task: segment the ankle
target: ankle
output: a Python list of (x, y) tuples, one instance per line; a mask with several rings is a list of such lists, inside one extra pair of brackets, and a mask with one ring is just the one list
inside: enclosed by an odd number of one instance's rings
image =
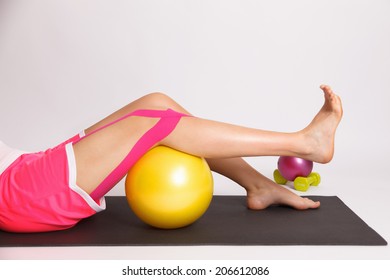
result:
[(318, 163), (327, 163), (331, 161), (333, 157), (333, 149), (328, 149), (313, 136), (312, 132), (308, 131), (305, 129), (298, 133), (301, 135), (299, 136), (300, 140), (296, 140), (299, 145), (298, 157), (304, 158)]
[(304, 130), (295, 133), (295, 138), (293, 144), (293, 146), (291, 150), (294, 155), (298, 157), (306, 158), (311, 156), (315, 151), (315, 143), (313, 143), (313, 140), (309, 133), (304, 129)]

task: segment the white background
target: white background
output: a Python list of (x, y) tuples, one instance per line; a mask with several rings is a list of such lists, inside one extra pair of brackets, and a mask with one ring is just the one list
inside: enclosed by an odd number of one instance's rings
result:
[[(337, 195), (356, 213), (386, 239), (390, 241), (390, 214), (387, 206), (390, 189), (388, 182), (390, 147), (389, 107), (390, 103), (388, 84), (390, 80), (390, 1), (329, 1), (279, 0), (275, 1), (235, 0), (160, 1), (90, 0), (0, 0), (0, 139), (11, 146), (30, 151), (45, 149), (73, 135), (133, 100), (149, 92), (160, 91), (168, 94), (197, 116), (259, 128), (282, 131), (293, 131), (303, 128), (320, 108), (323, 100), (319, 85), (323, 83), (330, 84), (343, 99), (345, 114), (337, 135), (335, 159), (329, 165), (315, 165), (323, 180), (320, 186), (309, 190), (306, 195)], [(49, 248), (0, 248), (0, 259), (35, 258), (108, 258), (147, 259), (238, 258), (277, 259), (295, 258), (388, 259), (390, 255), (389, 247), (254, 247), (189, 247)], [(215, 175), (215, 194), (244, 194), (241, 188), (230, 181)], [(249, 162), (270, 177), (278, 159), (272, 158), (248, 158)], [(123, 195), (123, 182), (109, 194)]]

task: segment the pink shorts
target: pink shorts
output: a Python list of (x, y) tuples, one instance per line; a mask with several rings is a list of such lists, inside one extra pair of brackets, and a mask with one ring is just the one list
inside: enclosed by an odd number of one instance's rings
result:
[(77, 224), (80, 220), (88, 217), (100, 211), (105, 209), (105, 201), (103, 197), (97, 203), (84, 191), (76, 185), (76, 168), (72, 142), (77, 141), (81, 137), (77, 135), (52, 149), (37, 153), (24, 154), (14, 161), (0, 176), (0, 229), (5, 231), (16, 232), (38, 232), (60, 230), (67, 229)]

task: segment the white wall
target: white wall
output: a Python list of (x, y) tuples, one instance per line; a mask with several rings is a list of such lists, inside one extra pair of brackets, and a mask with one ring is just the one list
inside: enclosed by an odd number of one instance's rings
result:
[[(322, 96), (318, 88), (321, 83), (329, 83), (344, 99), (345, 116), (337, 137), (336, 157), (333, 165), (319, 167), (325, 174), (362, 165), (375, 167), (379, 160), (385, 161), (390, 154), (389, 98), (390, 64), (390, 1), (383, 0), (363, 1), (317, 1), (193, 0), (143, 1), (107, 0), (0, 0), (0, 140), (24, 150), (44, 149), (72, 135), (134, 99), (148, 92), (161, 91), (168, 93), (195, 114), (204, 117), (267, 129), (290, 131), (300, 129), (309, 122), (322, 103)], [(276, 159), (248, 159), (268, 175), (275, 166)], [(235, 187), (224, 181), (218, 181), (217, 190), (223, 192)], [(121, 187), (113, 193), (122, 193)]]

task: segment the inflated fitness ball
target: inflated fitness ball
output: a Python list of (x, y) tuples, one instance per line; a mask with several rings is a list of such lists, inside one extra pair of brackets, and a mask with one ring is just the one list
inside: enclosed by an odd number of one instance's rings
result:
[(157, 228), (170, 229), (183, 227), (189, 225), (197, 220), (205, 213), (209, 206), (213, 195), (213, 178), (209, 167), (205, 159), (188, 154), (163, 146), (157, 146), (146, 153), (131, 169), (128, 173), (125, 184), (126, 196), (129, 204), (134, 213), (143, 221), (148, 224)]

